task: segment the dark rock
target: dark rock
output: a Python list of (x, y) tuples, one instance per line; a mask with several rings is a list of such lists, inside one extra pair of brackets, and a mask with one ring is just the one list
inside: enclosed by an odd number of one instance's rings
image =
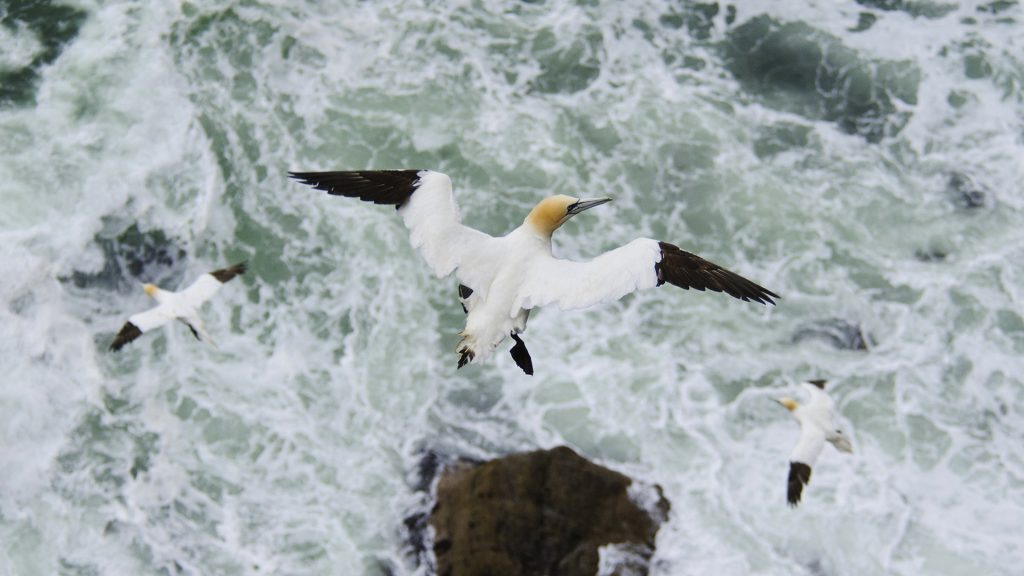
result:
[(421, 454), (413, 483), (413, 488), (419, 492), (425, 492), (429, 491), (434, 478), (435, 478), (442, 464), (443, 456), (433, 450), (424, 450)]
[(959, 172), (954, 172), (949, 176), (948, 188), (954, 195), (956, 203), (963, 208), (972, 209), (983, 208), (987, 203), (987, 195), (984, 189), (974, 183), (970, 176)]
[(428, 534), (428, 530), (432, 497), (430, 493), (434, 482), (445, 468), (459, 464), (478, 466), (482, 461), (456, 456), (437, 449), (421, 447), (418, 452), (418, 464), (406, 482), (421, 498), (419, 505), (410, 510), (404, 519), (400, 530), (405, 549), (405, 553), (419, 564), (433, 566), (433, 559), (430, 550), (433, 543)]
[(409, 555), (420, 563), (429, 561), (427, 553), (430, 544), (427, 533), (429, 514), (423, 511), (418, 511), (411, 514), (403, 519), (402, 538), (407, 548)]
[(598, 570), (599, 548), (613, 543), (623, 561), (616, 574), (647, 574), (646, 562), (653, 555), (656, 534), (670, 507), (657, 486), (653, 515), (633, 501), (627, 492), (632, 482), (628, 477), (589, 462), (568, 448), (560, 447), (551, 450), (517, 454), (480, 464), (463, 461), (452, 462), (442, 466), (441, 476), (436, 483), (436, 503), (428, 518), (435, 535), (432, 547), (436, 561), (436, 573), (442, 576), (581, 575), (593, 576)]
[(863, 332), (860, 324), (852, 322), (839, 318), (830, 318), (809, 324), (797, 330), (792, 340), (795, 344), (810, 339), (815, 339), (823, 341), (838, 349), (847, 350), (863, 351), (874, 345), (873, 340)]
[(132, 224), (112, 237), (108, 232), (102, 232), (94, 239), (104, 257), (102, 268), (97, 272), (73, 271), (70, 276), (60, 279), (79, 288), (102, 288), (124, 292), (136, 291), (140, 283), (153, 283), (173, 290), (182, 280), (185, 266), (185, 251), (171, 238), (158, 229), (141, 231), (136, 224)]
[(769, 106), (811, 118), (836, 122), (846, 133), (861, 135), (872, 143), (898, 133), (909, 120), (910, 112), (895, 99), (914, 106), (921, 73), (911, 62), (875, 62), (862, 58), (853, 50), (844, 46), (838, 38), (802, 22), (784, 23), (762, 14), (729, 31), (727, 41), (722, 44), (726, 66), (747, 90), (762, 97)]

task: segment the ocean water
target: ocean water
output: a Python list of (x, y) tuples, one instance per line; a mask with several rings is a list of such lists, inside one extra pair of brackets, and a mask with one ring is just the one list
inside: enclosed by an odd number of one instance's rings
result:
[[(426, 450), (481, 458), (564, 444), (606, 466), (662, 486), (673, 510), (660, 532), (652, 570), (658, 575), (1018, 574), (1024, 559), (1024, 29), (1024, 6), (1013, 0), (658, 2), (331, 2), (271, 0), (173, 2), (0, 0), (0, 574), (424, 574), (427, 569), (409, 545), (402, 520), (426, 506), (416, 472)], [(513, 229), (536, 200), (550, 193), (614, 197), (614, 202), (576, 218), (555, 234), (556, 254), (583, 259), (642, 235), (675, 243), (755, 280), (784, 297), (774, 309), (666, 286), (587, 311), (537, 310), (525, 334), (537, 375), (525, 377), (506, 354), (456, 372), (454, 349), (463, 320), (454, 279), (436, 280), (412, 248), (394, 210), (329, 196), (287, 180), (286, 171), (410, 167), (439, 169), (452, 177), (465, 222), (497, 235)], [(203, 310), (217, 346), (200, 345), (179, 325), (147, 334), (116, 355), (106, 349), (127, 316), (150, 305), (138, 285), (153, 280), (171, 289), (212, 268), (243, 260), (251, 267)], [(855, 442), (853, 456), (826, 448), (798, 510), (785, 506), (785, 479), (797, 425), (771, 398), (799, 393), (799, 379), (828, 378), (840, 426)]]

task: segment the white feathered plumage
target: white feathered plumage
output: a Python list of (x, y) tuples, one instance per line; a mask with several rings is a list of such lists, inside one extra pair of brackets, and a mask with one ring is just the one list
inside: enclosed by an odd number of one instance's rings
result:
[(291, 177), (334, 195), (353, 197), (379, 204), (395, 205), (410, 233), (411, 242), (439, 278), (455, 272), (460, 285), (460, 299), (469, 316), (458, 349), (460, 366), (487, 356), (506, 338), (512, 336), (517, 343), (511, 354), (522, 369), (532, 374), (532, 363), (521, 340), (516, 335), (524, 331), (531, 308), (555, 303), (563, 310), (582, 308), (617, 299), (631, 292), (651, 288), (667, 282), (680, 287), (724, 292), (743, 300), (771, 303), (778, 295), (734, 273), (666, 243), (641, 238), (582, 263), (553, 257), (550, 238), (555, 229), (573, 216), (610, 200), (606, 198), (587, 200), (558, 194), (544, 199), (530, 212), (523, 224), (503, 237), (494, 237), (462, 224), (450, 180), (445, 174), (428, 170), (388, 170), (380, 171), (290, 172)]
[(195, 337), (212, 343), (212, 339), (206, 330), (198, 312), (200, 307), (218, 291), (221, 286), (246, 270), (245, 262), (233, 266), (201, 275), (194, 283), (187, 288), (178, 292), (163, 290), (152, 284), (145, 284), (142, 289), (158, 302), (157, 306), (147, 311), (132, 315), (123, 326), (111, 344), (110, 349), (116, 351), (143, 334), (176, 319), (187, 325)]
[(809, 401), (805, 404), (800, 404), (790, 398), (782, 398), (777, 401), (787, 408), (800, 425), (801, 429), (800, 436), (790, 455), (790, 468), (787, 483), (787, 501), (791, 507), (797, 506), (801, 499), (803, 488), (810, 480), (812, 467), (822, 451), (826, 442), (833, 444), (840, 452), (852, 453), (852, 446), (848, 438), (840, 431), (835, 429), (833, 423), (833, 400), (824, 390), (826, 380), (811, 380), (801, 383), (809, 395)]

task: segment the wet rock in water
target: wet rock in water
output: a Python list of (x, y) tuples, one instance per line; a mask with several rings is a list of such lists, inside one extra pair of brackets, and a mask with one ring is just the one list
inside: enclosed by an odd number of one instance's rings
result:
[(427, 448), (421, 450), (418, 463), (410, 478), (407, 480), (409, 485), (421, 498), (420, 502), (404, 519), (400, 530), (407, 554), (420, 565), (433, 565), (431, 550), (433, 541), (429, 534), (430, 509), (433, 505), (431, 491), (434, 482), (445, 468), (458, 465), (478, 465), (483, 462), (445, 453), (434, 449)]
[(809, 324), (797, 330), (792, 340), (795, 344), (810, 339), (823, 341), (840, 350), (850, 350), (863, 351), (874, 345), (873, 340), (863, 332), (860, 324), (852, 322), (839, 318), (830, 318)]
[(610, 574), (647, 574), (647, 562), (654, 551), (656, 533), (671, 507), (657, 486), (642, 499), (651, 501), (648, 507), (636, 503), (636, 491), (630, 478), (587, 461), (567, 447), (558, 447), (550, 450), (516, 454), (482, 463), (455, 460), (439, 467), (440, 476), (436, 483), (436, 500), (427, 522), (434, 529), (433, 549), (438, 576), (485, 575), (500, 576), (545, 574), (570, 576), (598, 574), (599, 565)]
[(96, 272), (73, 271), (71, 275), (61, 279), (79, 288), (102, 288), (125, 292), (137, 290), (140, 283), (153, 283), (173, 290), (182, 281), (185, 269), (185, 252), (174, 240), (158, 229), (141, 231), (136, 224), (132, 224), (115, 235), (103, 231), (94, 239), (102, 254), (103, 260), (102, 267)]
[(959, 172), (952, 172), (949, 178), (948, 188), (955, 198), (956, 203), (963, 208), (972, 209), (981, 208), (987, 205), (987, 195), (984, 189), (979, 186), (966, 174)]
[(729, 31), (727, 41), (722, 44), (726, 65), (747, 91), (757, 94), (770, 106), (810, 118), (836, 122), (844, 132), (861, 135), (871, 142), (897, 134), (909, 120), (911, 114), (906, 105), (915, 105), (921, 72), (910, 62), (870, 61), (841, 43), (840, 39), (802, 22), (781, 22), (763, 15), (751, 19)]

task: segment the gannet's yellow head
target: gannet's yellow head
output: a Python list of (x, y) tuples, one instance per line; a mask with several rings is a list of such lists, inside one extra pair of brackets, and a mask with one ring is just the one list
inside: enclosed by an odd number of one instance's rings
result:
[(537, 204), (525, 219), (526, 223), (543, 235), (550, 236), (559, 227), (571, 217), (593, 207), (609, 202), (611, 198), (580, 199), (565, 195), (555, 195), (546, 198)]
[(783, 397), (785, 398), (780, 398), (775, 400), (784, 407), (791, 412), (797, 408), (798, 404), (795, 400), (787, 397)]
[(155, 297), (155, 295), (158, 289), (154, 284), (148, 283), (143, 285), (143, 289), (146, 294), (151, 297)]

